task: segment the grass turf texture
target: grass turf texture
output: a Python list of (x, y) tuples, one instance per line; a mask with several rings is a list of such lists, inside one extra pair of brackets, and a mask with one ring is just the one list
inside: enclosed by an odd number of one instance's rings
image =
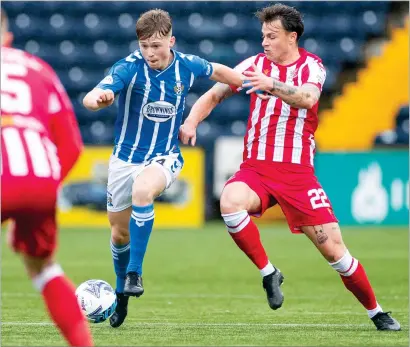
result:
[[(110, 328), (108, 321), (91, 326), (96, 346), (126, 346), (149, 345), (175, 346), (190, 345), (236, 346), (241, 345), (286, 346), (409, 346), (408, 313), (408, 230), (404, 228), (343, 228), (343, 235), (351, 254), (359, 259), (367, 271), (383, 310), (391, 310), (402, 326), (402, 332), (378, 332), (362, 307), (344, 287), (340, 279), (305, 236), (291, 234), (285, 225), (261, 226), (261, 236), (273, 264), (280, 268), (285, 277), (283, 287), (285, 302), (281, 309), (272, 312), (268, 307), (258, 271), (234, 244), (221, 223), (212, 223), (199, 230), (153, 230), (144, 265), (144, 296), (130, 299), (128, 318), (119, 329)], [(33, 289), (18, 258), (7, 249), (3, 232), (1, 297), (2, 301), (2, 324), (1, 345), (6, 346), (60, 346), (66, 344), (49, 320), (40, 297)], [(115, 285), (115, 281), (109, 244), (109, 231), (108, 230), (78, 229), (63, 229), (60, 234), (60, 245), (57, 258), (76, 285), (88, 279), (99, 278)]]

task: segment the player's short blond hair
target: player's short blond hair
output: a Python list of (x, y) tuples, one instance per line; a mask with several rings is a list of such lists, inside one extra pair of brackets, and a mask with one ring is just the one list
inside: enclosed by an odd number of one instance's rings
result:
[(140, 16), (136, 23), (136, 32), (138, 40), (144, 40), (150, 38), (156, 34), (162, 37), (169, 36), (172, 32), (172, 23), (171, 18), (168, 12), (160, 9), (154, 9), (143, 13)]

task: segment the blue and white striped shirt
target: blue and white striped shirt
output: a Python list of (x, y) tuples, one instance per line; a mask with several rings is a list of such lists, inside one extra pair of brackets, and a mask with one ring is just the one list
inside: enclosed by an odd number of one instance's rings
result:
[(178, 141), (178, 135), (185, 106), (185, 99), (195, 79), (201, 77), (210, 77), (213, 72), (212, 65), (207, 61), (197, 56), (184, 54), (173, 50), (173, 61), (165, 70), (153, 70), (149, 66), (138, 49), (130, 55), (114, 64), (106, 76), (96, 87), (103, 89), (111, 89), (115, 95), (119, 94), (117, 119), (115, 125), (115, 140), (114, 155), (127, 162), (134, 163), (145, 162), (158, 155), (165, 155), (169, 153), (180, 153)]

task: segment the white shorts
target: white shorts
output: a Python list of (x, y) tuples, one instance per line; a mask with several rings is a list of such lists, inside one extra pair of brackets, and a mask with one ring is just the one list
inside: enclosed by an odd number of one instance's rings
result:
[(147, 162), (136, 164), (126, 162), (113, 155), (110, 157), (108, 172), (107, 195), (107, 210), (111, 212), (118, 212), (126, 209), (132, 205), (132, 187), (135, 179), (147, 166), (155, 165), (161, 168), (166, 178), (166, 189), (168, 189), (177, 178), (182, 168), (183, 164), (180, 160), (178, 152), (170, 155), (156, 157)]

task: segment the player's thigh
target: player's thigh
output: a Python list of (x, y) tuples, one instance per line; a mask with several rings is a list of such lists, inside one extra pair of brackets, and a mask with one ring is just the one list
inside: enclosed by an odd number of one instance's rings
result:
[(252, 214), (262, 214), (264, 210), (268, 207), (269, 201), (269, 195), (262, 185), (258, 173), (241, 166), (241, 169), (234, 174), (226, 183), (221, 195), (220, 202), (221, 214), (233, 213), (242, 210), (246, 210)]
[(309, 226), (302, 226), (301, 229), (304, 234), (312, 241), (315, 246), (321, 253), (328, 262), (334, 262), (342, 258), (345, 253), (346, 249), (338, 223), (335, 222), (331, 223), (327, 223), (319, 225)]
[(112, 155), (110, 159), (108, 172), (107, 193), (107, 212), (121, 212), (132, 206), (132, 190), (134, 178), (144, 167), (142, 164), (138, 165), (125, 162), (113, 155)]
[(174, 183), (183, 168), (183, 163), (179, 153), (156, 157), (149, 161), (134, 180), (132, 195), (135, 202), (140, 204), (145, 203), (149, 203), (160, 195)]
[(54, 206), (46, 210), (25, 210), (17, 211), (13, 216), (14, 223), (11, 225), (10, 232), (10, 242), (14, 250), (30, 258), (35, 258), (46, 259), (52, 257), (57, 245), (57, 232), (56, 211)]
[(276, 181), (273, 189), (273, 193), (280, 205), (288, 222), (290, 229), (293, 233), (301, 233), (301, 226), (311, 226), (337, 222), (330, 202), (327, 196), (314, 174), (310, 173), (298, 172), (298, 168), (293, 171), (287, 171), (283, 172), (279, 169), (275, 171), (276, 177)]

